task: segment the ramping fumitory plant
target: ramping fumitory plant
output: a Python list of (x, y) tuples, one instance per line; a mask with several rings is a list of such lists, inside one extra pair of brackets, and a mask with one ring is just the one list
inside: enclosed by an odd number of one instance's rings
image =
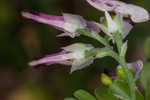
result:
[[(83, 35), (92, 38), (96, 40), (104, 46), (103, 48), (96, 48), (90, 44), (79, 43), (75, 43), (65, 47), (63, 47), (61, 52), (55, 54), (49, 55), (37, 60), (35, 60), (29, 63), (30, 66), (35, 66), (41, 64), (48, 65), (57, 64), (61, 64), (71, 66), (71, 73), (77, 70), (79, 70), (93, 63), (94, 59), (101, 58), (107, 56), (114, 58), (119, 64), (116, 70), (116, 77), (114, 81), (107, 75), (103, 73), (101, 76), (101, 82), (109, 88), (99, 88), (95, 89), (95, 93), (98, 100), (144, 100), (144, 97), (136, 87), (136, 81), (138, 78), (140, 71), (142, 70), (143, 64), (141, 60), (131, 63), (127, 63), (125, 59), (128, 44), (127, 40), (124, 42), (125, 38), (133, 27), (132, 23), (137, 23), (144, 22), (149, 20), (149, 15), (147, 11), (143, 8), (132, 4), (128, 4), (121, 1), (115, 0), (87, 0), (88, 3), (99, 10), (105, 12), (105, 17), (101, 17), (100, 22), (88, 21), (82, 17), (78, 15), (69, 14), (64, 12), (61, 16), (50, 15), (38, 12), (28, 11), (23, 11), (22, 14), (25, 18), (31, 19), (38, 22), (50, 25), (59, 30), (63, 31), (64, 33), (57, 35), (59, 37), (68, 36), (72, 38), (79, 37), (77, 36)], [(96, 100), (96, 98), (91, 95), (87, 92), (83, 90), (79, 90), (74, 93), (75, 98), (67, 98), (64, 100)], [(117, 45), (117, 51), (113, 48), (112, 43)], [(108, 12), (113, 12), (116, 16), (111, 16)], [(106, 36), (103, 37), (99, 32), (104, 32)]]

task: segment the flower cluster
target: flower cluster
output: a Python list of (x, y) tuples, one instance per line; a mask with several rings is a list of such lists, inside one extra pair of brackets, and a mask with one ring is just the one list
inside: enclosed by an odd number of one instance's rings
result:
[[(72, 38), (78, 37), (78, 36), (82, 35), (78, 30), (82, 29), (84, 30), (86, 35), (100, 41), (102, 41), (102, 44), (107, 47), (108, 46), (104, 44), (109, 44), (110, 40), (116, 41), (115, 40), (114, 36), (116, 32), (117, 33), (124, 39), (132, 28), (133, 26), (130, 22), (135, 23), (144, 22), (148, 20), (149, 20), (149, 15), (147, 11), (143, 8), (135, 5), (129, 4), (116, 0), (87, 0), (88, 3), (99, 10), (104, 12), (105, 14), (105, 18), (101, 17), (102, 20), (99, 22), (85, 20), (82, 16), (65, 13), (62, 14), (62, 16), (58, 16), (46, 14), (38, 12), (30, 11), (23, 11), (22, 14), (25, 18), (34, 20), (35, 21), (42, 23), (47, 24), (55, 28), (64, 32), (64, 33), (57, 35), (59, 37), (68, 36)], [(41, 64), (49, 65), (54, 64), (60, 64), (72, 66), (71, 71), (72, 72), (83, 68), (87, 66), (93, 62), (95, 58), (100, 58), (106, 56), (114, 56), (111, 52), (111, 45), (110, 48), (94, 48), (92, 45), (88, 44), (80, 43), (76, 43), (62, 48), (63, 50), (59, 53), (54, 54), (46, 56), (38, 60), (33, 61), (28, 64), (31, 66), (35, 66)], [(109, 37), (108, 43), (107, 41), (106, 43), (107, 39), (103, 38), (99, 33), (102, 31)], [(113, 12), (116, 14), (113, 18), (108, 12)], [(132, 64), (128, 64), (129, 68)], [(107, 23), (102, 23), (106, 20)], [(125, 20), (128, 19), (130, 20)]]

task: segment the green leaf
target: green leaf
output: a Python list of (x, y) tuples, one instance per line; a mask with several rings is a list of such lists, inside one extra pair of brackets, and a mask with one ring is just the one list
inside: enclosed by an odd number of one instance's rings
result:
[(126, 100), (130, 100), (129, 97), (129, 89), (128, 85), (125, 81), (121, 81), (117, 80), (116, 82), (115, 80), (113, 84), (110, 88), (114, 94), (121, 98), (121, 99)]
[(144, 53), (147, 58), (150, 59), (150, 35), (145, 42), (144, 47)]
[(150, 100), (150, 85), (146, 90), (146, 100)]
[(74, 96), (80, 100), (96, 100), (96, 98), (89, 93), (83, 90), (79, 90), (75, 92), (74, 95)]
[(75, 98), (69, 97), (70, 98), (66, 98), (63, 100), (77, 100)]
[(96, 89), (95, 90), (95, 94), (98, 99), (99, 100), (118, 100), (118, 98), (114, 96), (110, 90), (111, 89), (105, 88), (98, 88)]

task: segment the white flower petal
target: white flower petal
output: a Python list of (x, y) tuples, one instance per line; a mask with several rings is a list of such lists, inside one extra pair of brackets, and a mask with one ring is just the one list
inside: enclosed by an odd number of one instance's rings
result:
[(106, 11), (105, 10), (105, 15), (107, 22), (108, 30), (110, 33), (114, 33), (114, 32), (118, 31), (118, 26), (116, 22), (111, 18), (110, 14)]
[(123, 39), (126, 38), (129, 33), (133, 27), (134, 26), (128, 23), (129, 22), (124, 21), (123, 24), (124, 28), (123, 26)]
[(76, 31), (77, 29), (81, 28), (85, 28), (86, 26), (86, 20), (83, 20), (85, 19), (81, 16), (78, 15), (66, 14), (67, 13), (63, 14), (65, 23), (64, 22), (64, 26), (63, 26), (65, 30), (72, 33)]

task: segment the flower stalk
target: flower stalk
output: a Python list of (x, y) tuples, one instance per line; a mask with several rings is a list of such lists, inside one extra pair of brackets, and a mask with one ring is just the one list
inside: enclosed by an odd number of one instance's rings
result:
[(122, 33), (117, 32), (119, 33), (114, 33), (114, 39), (116, 42), (116, 43), (118, 50), (119, 54), (118, 52), (119, 59), (117, 59), (118, 62), (121, 66), (126, 75), (126, 79), (127, 79), (130, 90), (130, 99), (132, 100), (136, 100), (135, 91), (136, 87), (134, 79), (132, 74), (129, 72), (127, 64), (125, 58), (126, 54), (126, 50), (123, 56), (121, 53), (121, 49), (123, 45), (123, 40), (121, 34)]
[(129, 71), (124, 57), (120, 57), (120, 61), (119, 61), (121, 66), (122, 66), (123, 69), (126, 75), (126, 76), (130, 90), (130, 99), (132, 100), (136, 100), (135, 90), (136, 88), (135, 82), (133, 76)]

